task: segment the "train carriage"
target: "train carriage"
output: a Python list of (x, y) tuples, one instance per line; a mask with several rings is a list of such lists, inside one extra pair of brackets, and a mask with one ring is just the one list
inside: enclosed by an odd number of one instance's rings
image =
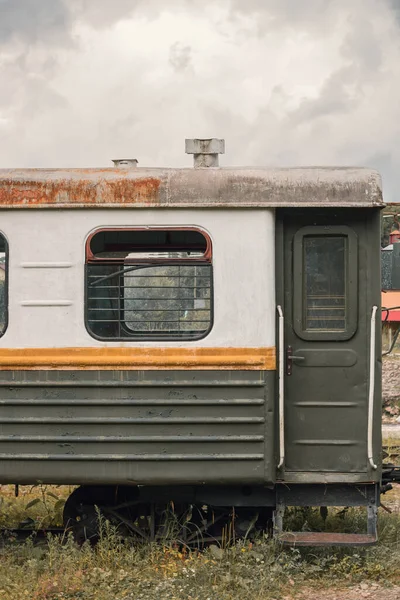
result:
[[(273, 510), (275, 531), (283, 542), (301, 544), (369, 544), (376, 541), (376, 518), (381, 480), (381, 351), (378, 331), (380, 304), (380, 210), (383, 205), (379, 174), (367, 169), (325, 168), (279, 169), (218, 168), (218, 155), (223, 149), (222, 140), (188, 140), (187, 151), (195, 155), (195, 169), (139, 169), (134, 161), (115, 161), (114, 169), (0, 170), (0, 261), (3, 265), (0, 350), (0, 482), (16, 484), (50, 483), (80, 485), (66, 503), (65, 522), (71, 524), (77, 537), (94, 533), (94, 505), (115, 516), (119, 506), (125, 507), (121, 518), (143, 537), (154, 537), (169, 503), (186, 515), (196, 507), (204, 524), (204, 511), (217, 511), (222, 526), (234, 508), (237, 527), (264, 526)], [(322, 506), (367, 506), (366, 534), (281, 532), (285, 506)], [(213, 519), (212, 538), (220, 536)]]

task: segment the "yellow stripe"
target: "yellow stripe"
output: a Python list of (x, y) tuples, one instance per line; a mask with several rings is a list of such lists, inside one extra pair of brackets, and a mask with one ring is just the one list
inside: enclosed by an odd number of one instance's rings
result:
[(276, 353), (274, 347), (258, 348), (132, 348), (104, 347), (102, 348), (54, 348), (0, 349), (0, 370), (38, 370), (57, 369), (72, 370), (76, 369), (101, 370), (148, 370), (163, 369), (176, 370), (180, 369), (201, 370), (276, 370)]

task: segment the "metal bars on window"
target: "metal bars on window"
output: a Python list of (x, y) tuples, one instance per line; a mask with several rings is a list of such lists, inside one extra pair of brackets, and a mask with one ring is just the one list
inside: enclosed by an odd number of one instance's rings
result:
[(347, 278), (346, 257), (346, 236), (330, 237), (309, 236), (304, 238), (304, 277), (303, 281), (304, 305), (303, 325), (305, 330), (312, 331), (345, 331), (347, 310), (346, 302), (347, 298), (346, 291)]
[(155, 227), (102, 228), (90, 234), (86, 242), (86, 326), (91, 336), (104, 340), (193, 340), (205, 337), (212, 327), (213, 298), (212, 285), (212, 247), (210, 235), (196, 227)]
[(87, 294), (86, 298), (87, 310), (87, 325), (91, 333), (100, 338), (111, 338), (118, 339), (135, 337), (153, 339), (197, 339), (204, 336), (210, 330), (212, 319), (212, 268), (210, 264), (174, 264), (134, 265), (124, 268), (118, 265), (87, 264)]

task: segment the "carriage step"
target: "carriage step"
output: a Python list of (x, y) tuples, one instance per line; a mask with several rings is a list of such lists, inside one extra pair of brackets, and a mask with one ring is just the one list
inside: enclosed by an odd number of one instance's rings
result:
[(278, 536), (279, 541), (285, 545), (292, 546), (365, 546), (374, 545), (377, 541), (377, 536), (370, 534), (331, 533), (319, 532), (285, 532)]

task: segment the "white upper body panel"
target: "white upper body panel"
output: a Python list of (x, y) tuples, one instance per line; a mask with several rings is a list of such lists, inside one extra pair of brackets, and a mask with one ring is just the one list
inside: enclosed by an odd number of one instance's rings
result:
[[(173, 210), (93, 208), (37, 211), (12, 210), (2, 211), (0, 229), (9, 243), (8, 326), (0, 341), (0, 348), (134, 347), (266, 347), (275, 345), (275, 236), (274, 211), (270, 209), (255, 209), (243, 211), (232, 209), (177, 209)], [(85, 278), (85, 242), (91, 231), (104, 227), (132, 227), (137, 226), (197, 226), (209, 232), (213, 246), (214, 292), (214, 325), (207, 337), (196, 341), (150, 341), (134, 340), (104, 342), (93, 338), (86, 330), (84, 318)]]

